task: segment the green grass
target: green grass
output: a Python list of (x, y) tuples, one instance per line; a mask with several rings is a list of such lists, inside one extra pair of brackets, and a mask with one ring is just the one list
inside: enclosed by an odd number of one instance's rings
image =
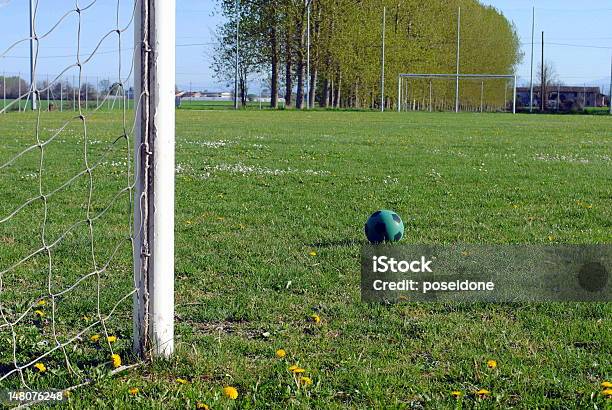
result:
[[(72, 363), (93, 374), (94, 384), (71, 393), (69, 407), (194, 408), (197, 400), (216, 408), (596, 408), (611, 406), (601, 394), (600, 382), (612, 379), (612, 305), (608, 303), (580, 304), (493, 304), (467, 305), (415, 303), (390, 306), (360, 303), (359, 262), (363, 223), (371, 212), (382, 207), (396, 210), (405, 219), (407, 243), (610, 243), (612, 223), (611, 117), (398, 113), (210, 111), (177, 111), (176, 308), (177, 356), (169, 362), (160, 361), (108, 378), (110, 346), (89, 341), (90, 335), (103, 332), (98, 325), (67, 353)], [(117, 203), (93, 223), (97, 267), (109, 258), (115, 245), (129, 233), (128, 194), (113, 200), (114, 194), (126, 184), (125, 140), (119, 140), (102, 161), (103, 150), (122, 133), (120, 113), (100, 113), (87, 119), (89, 161), (106, 163), (94, 170), (92, 202), (86, 176), (49, 200), (46, 237), (51, 241), (77, 221), (104, 210), (109, 203)], [(43, 193), (83, 170), (83, 126), (75, 120), (45, 149)], [(41, 245), (42, 204), (41, 200), (0, 226), (0, 271)], [(2, 304), (14, 315), (46, 292), (49, 259), (45, 254), (4, 275)], [(91, 271), (93, 264), (87, 225), (75, 228), (52, 254), (53, 287), (57, 289)], [(35, 150), (0, 172), (0, 219), (38, 192), (39, 151)], [(81, 316), (96, 317), (96, 304), (92, 294), (99, 278), (92, 277), (58, 302), (57, 326), (63, 335), (72, 334), (89, 324)], [(0, 165), (33, 142), (34, 114), (15, 113), (0, 117)], [(131, 287), (130, 245), (126, 241), (108, 271), (100, 275), (103, 314)], [(42, 321), (30, 314), (17, 326), (20, 362), (49, 348), (38, 343), (52, 338), (48, 304)], [(80, 380), (67, 372), (62, 352), (44, 359), (49, 371), (41, 375), (25, 369), (24, 376), (32, 388), (64, 387)], [(113, 348), (130, 364), (131, 299), (126, 301), (107, 324), (108, 333), (120, 336)], [(42, 140), (48, 139), (70, 114), (42, 113)], [(12, 354), (10, 332), (0, 330), (0, 370), (10, 369)], [(287, 367), (297, 362), (315, 384), (298, 389)], [(223, 386), (235, 385), (241, 395), (234, 403), (221, 396)], [(489, 398), (476, 398), (474, 392), (481, 388), (491, 391)], [(21, 387), (19, 378), (10, 378), (3, 387)], [(284, 361), (274, 357), (278, 347), (288, 351)], [(465, 394), (460, 403), (449, 395), (455, 389)], [(496, 370), (486, 368), (489, 358), (499, 362)], [(319, 325), (308, 320), (313, 313), (322, 317)], [(134, 398), (127, 392), (132, 386), (141, 389)]]

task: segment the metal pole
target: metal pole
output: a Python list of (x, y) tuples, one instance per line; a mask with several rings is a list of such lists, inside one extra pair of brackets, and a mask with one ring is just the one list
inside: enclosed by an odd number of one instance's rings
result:
[(382, 38), (381, 61), (381, 112), (384, 112), (385, 108), (385, 56), (386, 22), (386, 7), (383, 7), (382, 31)]
[(459, 6), (458, 10), (457, 31), (457, 38), (456, 73), (456, 85), (455, 108), (455, 112), (458, 113), (459, 111), (459, 85), (460, 63), (460, 41), (461, 19), (461, 9)]
[(34, 0), (30, 0), (30, 77), (32, 97), (32, 110), (36, 110), (37, 108), (36, 88), (35, 67), (35, 59), (37, 54), (37, 50), (35, 52), (35, 47), (37, 48), (37, 45), (35, 45), (35, 30), (35, 13)]
[(312, 2), (311, 0), (307, 0), (307, 67), (306, 90), (306, 109), (310, 109), (310, 51), (310, 47), (311, 37), (310, 26), (311, 6)]
[(544, 31), (542, 31), (542, 48), (541, 69), (541, 85), (540, 89), (541, 97), (541, 111), (544, 112), (545, 110), (545, 99), (546, 101), (545, 92), (546, 85), (545, 84), (546, 80), (545, 75), (544, 49)]
[(534, 60), (534, 56), (535, 22), (535, 6), (532, 9), (532, 31), (531, 54), (531, 59), (530, 94), (530, 112), (533, 112), (533, 103), (534, 91), (533, 82)]
[(482, 80), (481, 82), (481, 99), (480, 108), (479, 110), (481, 113), (484, 112), (484, 85)]
[(235, 0), (236, 16), (236, 36), (235, 38), (236, 42), (235, 65), (235, 74), (234, 95), (234, 109), (238, 110), (238, 87), (239, 65), (239, 37), (240, 23), (239, 4), (239, 0)]
[(517, 89), (517, 77), (515, 74), (514, 78), (513, 89), (513, 114), (516, 114), (516, 107)]
[(46, 77), (47, 93), (47, 110), (50, 111), (50, 86), (48, 73)]
[(3, 111), (6, 115), (6, 74), (7, 73), (3, 72)]
[[(134, 199), (134, 279), (137, 291), (134, 295), (134, 349), (140, 356), (169, 357), (174, 351), (174, 205), (175, 179), (175, 10), (176, 0), (137, 0), (134, 27), (135, 54), (134, 59), (135, 98), (139, 99), (135, 116), (135, 147), (134, 154), (136, 171)], [(145, 48), (142, 44), (148, 44), (151, 49)]]
[(88, 110), (88, 79), (86, 75), (85, 78), (84, 86), (85, 90), (85, 110)]
[(430, 78), (429, 87), (429, 110), (431, 113), (433, 109), (432, 104), (433, 89), (432, 88), (432, 81)]
[(585, 109), (587, 105), (586, 96), (586, 84), (583, 84), (583, 106)]
[(558, 82), (557, 89), (557, 112), (561, 111), (560, 110), (560, 85)]
[(63, 84), (61, 78), (60, 81), (60, 112), (63, 112)]
[(402, 79), (401, 74), (398, 79), (398, 91), (397, 110), (399, 112), (401, 112), (401, 107), (402, 89)]

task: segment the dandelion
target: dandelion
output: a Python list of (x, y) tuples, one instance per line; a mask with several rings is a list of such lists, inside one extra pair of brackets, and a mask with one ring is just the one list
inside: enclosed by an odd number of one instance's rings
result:
[(609, 398), (612, 398), (612, 389), (606, 389), (602, 391), (602, 395), (603, 395)]
[(321, 322), (321, 320), (320, 316), (316, 314), (312, 314), (310, 317), (311, 321), (312, 321), (317, 324)]
[(99, 334), (95, 334), (90, 337), (90, 340), (95, 343), (96, 342), (98, 342), (101, 336)]
[(47, 371), (47, 369), (45, 365), (41, 362), (39, 362), (35, 364), (34, 367), (35, 368), (37, 369), (39, 373), (43, 373)]
[(493, 369), (495, 369), (497, 367), (497, 363), (496, 360), (488, 360), (487, 363), (488, 368)]
[(490, 394), (490, 391), (489, 391), (485, 389), (481, 389), (477, 391), (476, 394), (477, 395), (481, 397), (484, 397)]
[(286, 355), (286, 351), (283, 349), (277, 349), (275, 353), (276, 357), (281, 359), (285, 357)]
[(117, 341), (117, 337), (115, 336), (109, 336), (108, 335), (107, 340), (109, 343), (113, 343)]
[(139, 391), (139, 389), (135, 387), (128, 389), (129, 394), (133, 396), (137, 395)]
[(223, 388), (223, 394), (227, 397), (232, 400), (236, 400), (238, 397), (238, 392), (236, 388), (231, 386), (228, 386)]
[(46, 300), (43, 299), (37, 302), (38, 307), (39, 306), (45, 306), (46, 304)]
[(549, 241), (551, 242), (555, 240), (555, 237), (551, 235), (549, 235), (548, 238)]
[(121, 362), (121, 357), (117, 354), (112, 354), (111, 356), (112, 362), (112, 366), (115, 368), (117, 368), (121, 366), (122, 360)]
[(451, 394), (452, 397), (459, 398), (462, 396), (462, 392), (460, 391), (452, 391)]
[(177, 378), (176, 381), (177, 383), (182, 384), (188, 384), (188, 380), (181, 378)]
[(299, 366), (295, 365), (293, 365), (289, 367), (288, 370), (289, 371), (294, 371), (294, 370), (299, 368)]
[(315, 251), (311, 251), (310, 253), (309, 251), (309, 255), (313, 257), (318, 255), (317, 254)]
[(612, 383), (607, 381), (605, 381), (601, 383), (601, 385), (602, 387), (607, 389), (608, 388), (612, 388)]
[(35, 310), (34, 313), (37, 317), (41, 318), (45, 315), (43, 311), (41, 310)]
[(82, 315), (82, 319), (86, 322), (89, 322), (91, 320), (89, 316), (85, 315), (83, 317)]
[(292, 372), (296, 374), (300, 374), (305, 372), (305, 369), (298, 367), (292, 370)]
[(197, 402), (196, 404), (196, 408), (198, 409), (205, 410), (209, 410), (209, 406), (206, 404), (202, 402)]
[(313, 384), (313, 382), (311, 378), (304, 376), (300, 378), (300, 383), (303, 385), (308, 386)]

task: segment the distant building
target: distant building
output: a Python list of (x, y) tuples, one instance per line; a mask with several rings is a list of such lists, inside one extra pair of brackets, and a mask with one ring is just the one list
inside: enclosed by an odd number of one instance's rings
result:
[[(576, 103), (584, 107), (606, 107), (609, 103), (609, 96), (602, 94), (600, 87), (568, 86), (551, 86), (548, 90), (548, 94), (547, 98), (548, 104), (548, 108), (557, 108), (558, 101), (562, 106)], [(517, 87), (517, 106), (529, 106), (530, 100), (530, 87)], [(541, 106), (541, 94), (539, 86), (534, 86), (534, 106)]]

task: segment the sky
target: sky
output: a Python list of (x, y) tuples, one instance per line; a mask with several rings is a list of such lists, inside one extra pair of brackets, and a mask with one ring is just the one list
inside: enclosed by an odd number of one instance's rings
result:
[[(553, 64), (560, 80), (569, 85), (601, 85), (608, 89), (610, 81), (610, 64), (612, 53), (612, 0), (585, 1), (581, 2), (565, 0), (481, 0), (482, 3), (496, 7), (515, 24), (521, 41), (524, 58), (517, 70), (521, 83), (528, 83), (530, 74), (532, 7), (535, 7), (535, 42), (534, 51), (536, 67), (541, 55), (541, 32), (545, 31), (545, 58)], [(52, 79), (59, 75), (68, 80), (79, 73), (77, 67), (70, 67), (76, 63), (77, 45), (79, 45), (82, 62), (98, 47), (92, 58), (83, 65), (83, 76), (87, 76), (89, 82), (105, 79), (129, 78), (132, 51), (132, 33), (129, 24), (132, 15), (131, 4), (134, 0), (120, 0), (117, 11), (117, 0), (77, 0), (82, 5), (93, 3), (91, 7), (81, 12), (80, 23), (81, 30), (78, 34), (79, 16), (73, 11), (75, 0), (38, 0), (36, 19), (36, 32), (39, 37), (49, 32), (40, 42), (37, 76), (40, 81), (48, 76)], [(209, 90), (229, 89), (228, 85), (215, 79), (210, 68), (216, 26), (223, 21), (214, 0), (177, 0), (177, 84), (180, 89)], [(21, 72), (24, 79), (29, 69), (29, 46), (27, 41), (18, 42), (29, 37), (29, 0), (0, 0), (0, 27), (4, 28), (0, 42), (0, 71), (13, 75)], [(110, 32), (118, 27), (122, 32), (121, 36)], [(256, 83), (251, 88), (259, 88)]]

